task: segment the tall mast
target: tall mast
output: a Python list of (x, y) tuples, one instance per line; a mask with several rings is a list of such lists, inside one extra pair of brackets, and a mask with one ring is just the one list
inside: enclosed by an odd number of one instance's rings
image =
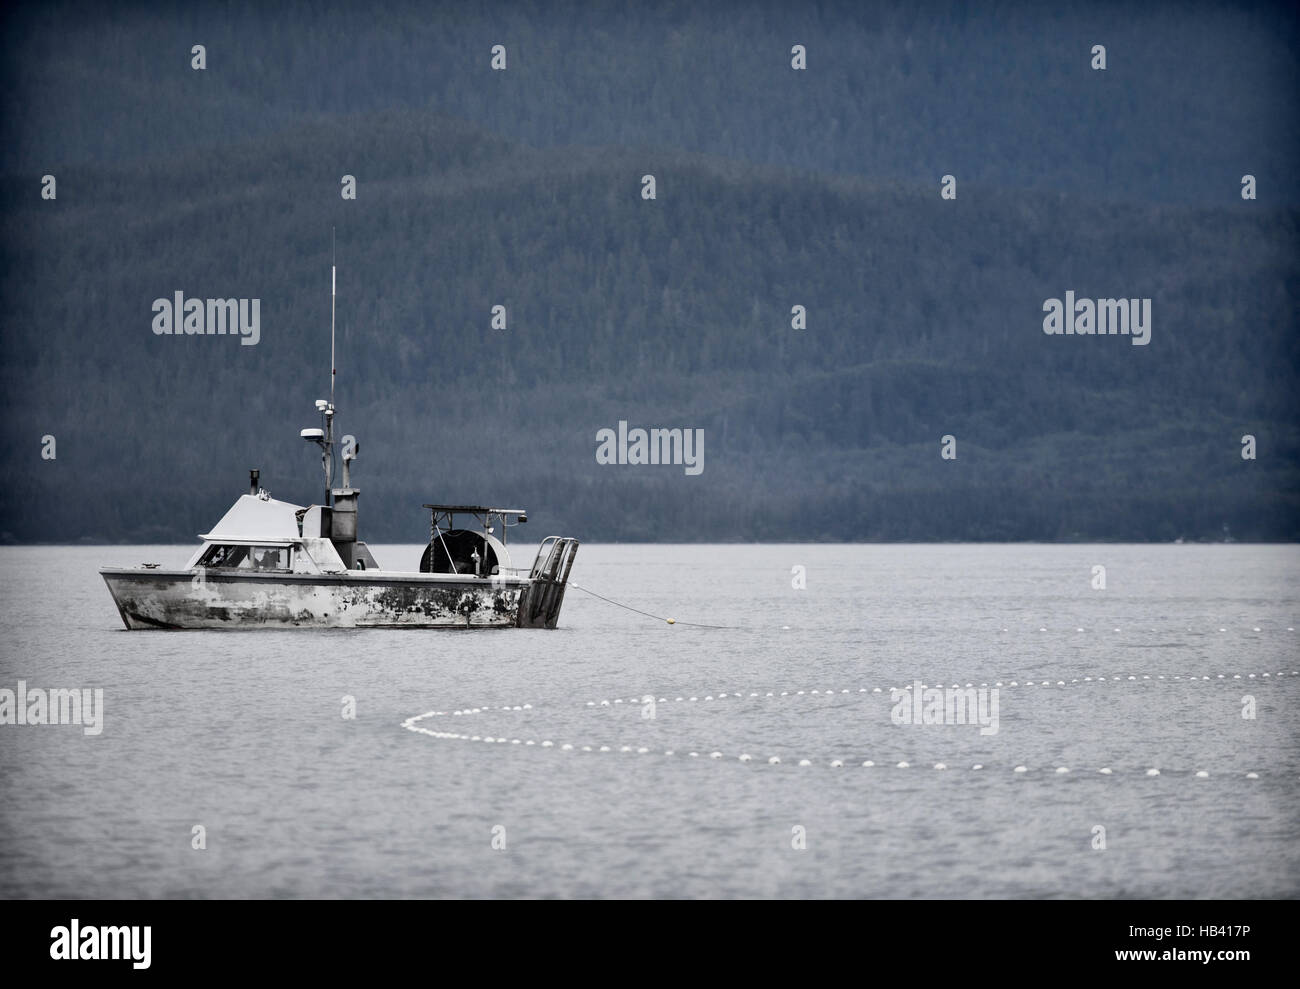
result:
[(333, 410), (335, 397), (334, 390), (336, 373), (335, 354), (335, 319), (336, 297), (336, 266), (335, 243), (335, 230), (332, 226), (331, 239), (332, 258), (331, 273), (331, 363), (330, 400), (330, 409)]
[(299, 434), (304, 438), (317, 444), (322, 449), (322, 463), (326, 481), (323, 505), (328, 508), (332, 505), (333, 457), (333, 446), (332, 437), (333, 429), (336, 368), (336, 280), (335, 232), (332, 226), (331, 235), (331, 347), (329, 400), (319, 399), (315, 401), (315, 407), (324, 419), (324, 429), (305, 429)]
[(335, 393), (336, 365), (335, 329), (336, 297), (336, 264), (335, 227), (331, 228), (331, 348), (330, 395), (328, 404), (324, 412), (326, 423), (326, 432), (324, 450), (326, 481), (325, 506), (332, 506), (333, 453), (332, 431), (335, 409), (334, 403)]

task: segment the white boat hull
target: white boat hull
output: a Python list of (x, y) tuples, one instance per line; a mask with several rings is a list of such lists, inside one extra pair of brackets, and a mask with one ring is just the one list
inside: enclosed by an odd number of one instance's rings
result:
[[(291, 574), (223, 573), (212, 570), (105, 569), (101, 571), (127, 629), (218, 629), (284, 627), (350, 628), (379, 627), (439, 628), (554, 627), (559, 602), (538, 621), (529, 602), (536, 582), (526, 577), (469, 578), (455, 575), (372, 571), (351, 571), (335, 574)], [(554, 595), (554, 584), (534, 588)]]

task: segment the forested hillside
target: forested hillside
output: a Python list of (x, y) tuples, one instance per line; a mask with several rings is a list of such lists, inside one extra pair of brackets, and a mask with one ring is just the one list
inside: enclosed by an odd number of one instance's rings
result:
[[(944, 173), (1009, 189), (1039, 189), (1109, 200), (1223, 203), (1244, 171), (1258, 176), (1270, 202), (1300, 203), (1292, 177), (1300, 38), (1293, 4), (1123, 1), (1041, 4), (1030, 0), (896, 0), (884, 3), (847, 0), (639, 0), (434, 0), (231, 2), (176, 0), (171, 3), (48, 3), (11, 6), (2, 17), (6, 140), (0, 146), (0, 169), (48, 171), (56, 163), (132, 161), (198, 147), (220, 157), (245, 138), (273, 135), (313, 114), (349, 114), (408, 109), (456, 117), (536, 147), (617, 146), (697, 151), (743, 161), (932, 184)], [(506, 48), (507, 71), (492, 72), (489, 52), (498, 43)], [(791, 48), (798, 43), (806, 50), (807, 71), (791, 71)], [(193, 45), (206, 46), (207, 69), (190, 70)], [(1092, 47), (1106, 47), (1107, 69), (1092, 70)]]
[[(591, 540), (1119, 540), (1300, 538), (1297, 408), (1300, 216), (1283, 195), (1241, 200), (1240, 175), (1277, 166), (1294, 151), (1292, 64), (1273, 41), (1246, 58), (1268, 15), (1206, 7), (1197, 16), (1123, 22), (1112, 35), (1142, 40), (1153, 57), (1089, 73), (1092, 16), (1040, 15), (1022, 4), (969, 19), (811, 6), (802, 21), (759, 5), (728, 20), (707, 5), (616, 8), (536, 4), (457, 14), (397, 6), (350, 22), (324, 6), (278, 15), (136, 11), (52, 28), (32, 11), (7, 15), (6, 39), (29, 42), (9, 66), (0, 207), (3, 448), (0, 535), (6, 541), (188, 541), (219, 518), (255, 466), (276, 498), (320, 500), (319, 458), (297, 435), (328, 390), (331, 230), (337, 233), (340, 431), (360, 440), (361, 536), (372, 542), (421, 540), (424, 501), (481, 501), (529, 508), (533, 537), (557, 531)], [(1043, 334), (1043, 301), (1065, 295), (1152, 299), (1152, 340)], [(597, 464), (596, 432), (619, 424), (704, 430), (704, 471)], [(152, 302), (185, 296), (261, 299), (260, 341), (154, 334)], [(1221, 61), (1155, 96), (1121, 73), (1178, 73), (1167, 50), (1201, 51), (1220, 28)], [(787, 50), (806, 33), (827, 47), (826, 65), (792, 74)], [(1167, 111), (1199, 90), (1212, 95), (1194, 121)], [(503, 37), (511, 54), (506, 73), (487, 70), (488, 48)], [(188, 68), (195, 31), (209, 38), (207, 70)], [(957, 199), (939, 198), (942, 174), (957, 173)], [(39, 196), (44, 173), (57, 175), (57, 200)], [(340, 198), (341, 176), (357, 177), (356, 201)], [(1256, 436), (1257, 460), (1242, 460), (1242, 435)], [(940, 458), (943, 436), (956, 437), (956, 460)], [(792, 306), (806, 306), (807, 328), (792, 329)], [(656, 199), (642, 199), (642, 176), (656, 176)], [(56, 437), (57, 458), (42, 459), (42, 437)], [(493, 306), (505, 306), (507, 327), (492, 328)]]

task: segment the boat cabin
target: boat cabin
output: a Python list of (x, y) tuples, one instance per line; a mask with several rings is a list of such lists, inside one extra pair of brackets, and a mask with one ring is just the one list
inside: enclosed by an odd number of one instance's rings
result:
[[(341, 548), (329, 534), (333, 511), (322, 506), (304, 507), (270, 498), (264, 491), (241, 496), (210, 532), (200, 535), (202, 544), (187, 565), (187, 570), (197, 567), (248, 572), (281, 573), (337, 573), (349, 570), (379, 570), (379, 566), (364, 542), (344, 541)], [(345, 555), (351, 558), (351, 567), (345, 561)]]

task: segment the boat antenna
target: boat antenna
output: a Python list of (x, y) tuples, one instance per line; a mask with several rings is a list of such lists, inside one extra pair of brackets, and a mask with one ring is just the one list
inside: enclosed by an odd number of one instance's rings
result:
[(330, 397), (323, 413), (325, 421), (325, 437), (323, 445), (323, 457), (326, 479), (325, 506), (331, 506), (334, 462), (334, 451), (332, 439), (333, 423), (335, 411), (334, 400), (335, 396), (336, 360), (335, 334), (336, 294), (336, 262), (335, 227), (331, 227), (331, 346)]
[(331, 507), (334, 463), (334, 451), (332, 439), (333, 429), (336, 368), (336, 262), (335, 229), (332, 225), (331, 232), (331, 336), (330, 387), (328, 400), (319, 399), (314, 403), (322, 417), (324, 429), (303, 429), (300, 436), (317, 444), (322, 449), (322, 464), (325, 475), (325, 490), (323, 506)]
[(331, 370), (330, 393), (330, 408), (334, 408), (336, 367), (335, 360), (336, 353), (335, 348), (335, 319), (336, 297), (336, 266), (335, 227), (331, 228), (331, 251), (332, 255), (331, 274)]

